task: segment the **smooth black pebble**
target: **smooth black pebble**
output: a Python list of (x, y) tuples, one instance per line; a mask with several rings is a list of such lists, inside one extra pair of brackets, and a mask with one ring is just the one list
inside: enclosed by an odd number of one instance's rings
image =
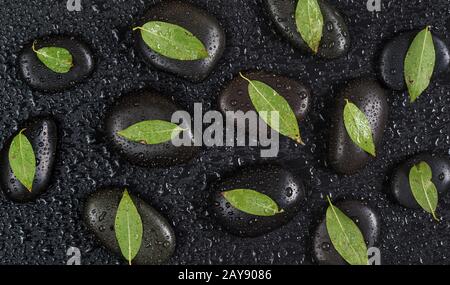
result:
[[(175, 235), (171, 225), (153, 208), (141, 199), (130, 194), (131, 197), (141, 217), (143, 228), (143, 235), (141, 248), (132, 263), (140, 265), (152, 265), (161, 264), (167, 261), (172, 255), (175, 249)], [(84, 220), (95, 235), (106, 248), (119, 255), (122, 256), (119, 245), (117, 241), (114, 228), (116, 215), (118, 206), (123, 195), (124, 189), (111, 188), (113, 189), (102, 189), (90, 195), (86, 202), (84, 210)]]
[(392, 194), (399, 204), (408, 208), (418, 209), (420, 206), (415, 199), (412, 192), (409, 181), (409, 174), (412, 167), (421, 162), (426, 162), (431, 167), (433, 175), (432, 177), (432, 181), (436, 187), (439, 197), (447, 193), (450, 188), (450, 162), (448, 158), (442, 156), (429, 154), (420, 154), (411, 158), (399, 165), (391, 179), (391, 190)]
[(51, 36), (40, 39), (37, 39), (35, 47), (37, 50), (44, 47), (61, 47), (66, 49), (72, 54), (74, 66), (66, 73), (62, 74), (54, 72), (42, 63), (32, 49), (33, 42), (26, 45), (22, 51), (19, 58), (20, 72), (24, 80), (34, 89), (42, 91), (54, 92), (63, 90), (74, 86), (87, 78), (94, 71), (94, 58), (91, 50), (86, 43), (74, 37), (62, 36)]
[[(419, 31), (412, 31), (401, 34), (390, 41), (385, 46), (380, 57), (380, 74), (383, 81), (389, 88), (400, 91), (407, 88), (404, 76), (404, 62), (409, 48), (415, 37)], [(450, 52), (446, 43), (437, 36), (433, 34), (433, 39), (436, 52), (436, 63), (433, 75), (433, 79), (444, 73), (448, 70), (450, 63)]]
[[(304, 185), (300, 179), (281, 167), (270, 165), (261, 165), (238, 170), (236, 173), (216, 183), (211, 186), (212, 196), (212, 212), (214, 217), (226, 230), (235, 235), (245, 237), (256, 237), (272, 231), (289, 222), (299, 210), (306, 196)], [(235, 208), (223, 197), (222, 192), (235, 189), (249, 189), (257, 191), (266, 195), (273, 199), (284, 212), (273, 216), (267, 217), (256, 216), (245, 213)]]
[(386, 99), (385, 91), (375, 80), (364, 78), (352, 81), (341, 93), (336, 102), (336, 108), (332, 117), (332, 123), (330, 127), (330, 136), (328, 158), (331, 165), (336, 171), (342, 174), (353, 174), (360, 170), (368, 163), (372, 156), (364, 151), (353, 142), (348, 134), (344, 124), (343, 113), (346, 102), (346, 99), (355, 104), (360, 110), (364, 112), (370, 124), (377, 154), (382, 141), (383, 135), (388, 119), (389, 108)]
[[(324, 0), (318, 0), (323, 15), (324, 21), (323, 35), (320, 46), (318, 51), (318, 55), (324, 58), (331, 59), (337, 58), (343, 56), (348, 52), (350, 45), (350, 37), (346, 23), (340, 12), (326, 1)], [(312, 52), (309, 47), (303, 39), (298, 31), (295, 16), (298, 0), (264, 0), (268, 11), (269, 15), (281, 34), (286, 38), (297, 48), (305, 52)]]
[[(361, 231), (368, 247), (368, 248), (376, 246), (379, 242), (380, 230), (380, 219), (374, 210), (370, 207), (358, 201), (347, 201), (343, 202), (339, 202), (334, 205), (355, 222)], [(322, 265), (346, 265), (347, 263), (338, 253), (332, 244), (326, 226), (326, 218), (324, 217), (315, 231), (313, 239), (313, 256), (316, 261), (317, 262)]]
[(210, 56), (202, 60), (184, 61), (168, 58), (152, 50), (143, 40), (140, 31), (135, 31), (136, 47), (143, 56), (146, 62), (151, 65), (162, 70), (172, 73), (195, 82), (203, 81), (212, 71), (217, 64), (221, 57), (225, 47), (225, 33), (216, 19), (202, 10), (190, 4), (179, 1), (165, 1), (154, 6), (148, 11), (140, 22), (138, 26), (142, 26), (149, 21), (162, 21), (178, 25), (188, 30), (204, 44)]
[[(132, 163), (142, 166), (155, 167), (167, 167), (187, 162), (193, 158), (198, 152), (198, 147), (183, 146), (177, 147), (173, 145), (171, 141), (154, 145), (146, 144), (130, 141), (118, 135), (117, 132), (125, 129), (139, 122), (149, 120), (162, 120), (170, 122), (174, 112), (183, 110), (177, 106), (169, 99), (160, 95), (153, 91), (141, 91), (139, 92), (127, 95), (119, 99), (112, 108), (108, 111), (105, 122), (105, 127), (107, 140), (120, 155)], [(186, 131), (182, 134), (189, 138), (193, 141), (193, 136), (191, 131)]]
[[(260, 81), (270, 86), (286, 99), (299, 121), (304, 120), (309, 110), (311, 102), (311, 96), (309, 90), (299, 82), (282, 76), (260, 72), (248, 73), (243, 75), (249, 79)], [(219, 108), (224, 113), (229, 111), (234, 112), (241, 111), (245, 112), (252, 111), (256, 111), (251, 101), (248, 90), (249, 83), (240, 76), (236, 76), (224, 89), (221, 93), (219, 100)]]
[[(56, 159), (57, 141), (57, 126), (53, 119), (48, 117), (34, 118), (27, 122), (13, 135), (5, 142), (4, 147), (1, 152), (0, 161), (0, 185), (7, 198), (13, 201), (22, 203), (32, 201), (47, 191), (51, 180)], [(23, 129), (26, 130), (22, 133), (27, 137), (31, 144), (36, 158), (36, 173), (31, 192), (22, 185), (15, 177), (10, 166), (9, 159), (9, 148), (14, 137)]]

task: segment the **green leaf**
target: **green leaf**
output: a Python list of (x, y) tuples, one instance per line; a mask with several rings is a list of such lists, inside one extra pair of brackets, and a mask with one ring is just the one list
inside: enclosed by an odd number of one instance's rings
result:
[(139, 213), (133, 201), (129, 195), (127, 190), (125, 190), (122, 198), (119, 204), (116, 215), (115, 222), (115, 234), (121, 251), (123, 256), (129, 262), (130, 266), (132, 261), (135, 258), (139, 251), (142, 243), (143, 230), (143, 226), (141, 218)]
[(330, 198), (328, 196), (329, 206), (326, 213), (326, 226), (331, 242), (336, 250), (345, 261), (351, 265), (368, 265), (368, 250), (363, 235), (357, 225), (339, 209), (333, 205)]
[[(251, 101), (256, 110), (265, 123), (275, 130), (283, 135), (288, 137), (301, 144), (304, 145), (300, 135), (299, 125), (296, 117), (288, 102), (276, 91), (268, 85), (262, 82), (248, 79), (240, 72), (240, 76), (244, 79), (249, 82), (248, 90)], [(276, 112), (278, 115), (279, 122), (278, 126), (272, 124), (273, 119), (271, 112)]]
[(32, 48), (41, 62), (47, 67), (51, 70), (57, 73), (68, 73), (73, 66), (73, 58), (71, 53), (67, 49), (59, 47), (46, 47), (36, 50), (35, 45), (36, 42), (34, 42)]
[(268, 196), (264, 194), (258, 192), (254, 190), (246, 189), (236, 189), (228, 191), (222, 193), (224, 197), (232, 206), (241, 211), (251, 215), (260, 216), (273, 216), (280, 213), (285, 212), (279, 209), (278, 205)]
[(14, 175), (27, 190), (31, 192), (36, 172), (36, 160), (32, 145), (28, 139), (23, 133), (26, 129), (19, 131), (19, 134), (14, 137), (11, 143), (8, 156), (10, 165)]
[(422, 161), (418, 164), (413, 166), (410, 170), (409, 175), (409, 183), (414, 197), (418, 203), (426, 212), (431, 213), (435, 220), (439, 221), (436, 215), (436, 210), (438, 202), (438, 193), (436, 187), (432, 181), (432, 169), (427, 163)]
[(344, 124), (348, 134), (353, 142), (359, 147), (365, 151), (373, 156), (376, 156), (375, 145), (373, 139), (371, 127), (369, 122), (365, 114), (354, 104), (350, 102), (346, 98), (346, 103), (343, 114)]
[(133, 30), (141, 30), (141, 35), (145, 43), (154, 51), (166, 57), (173, 59), (185, 61), (199, 60), (209, 57), (208, 52), (202, 42), (189, 31), (182, 27), (174, 24), (158, 21), (150, 21), (143, 26), (134, 28)]
[(319, 5), (317, 0), (299, 0), (297, 4), (295, 15), (297, 29), (304, 40), (314, 53), (317, 53), (319, 48), (323, 33), (324, 22), (322, 13)]
[(124, 130), (117, 132), (118, 135), (127, 139), (131, 141), (136, 142), (143, 144), (158, 144), (163, 143), (169, 141), (174, 137), (184, 130), (184, 129), (173, 123), (160, 120), (149, 120), (137, 123), (131, 126)]
[(435, 65), (436, 57), (435, 49), (433, 39), (429, 27), (427, 27), (417, 34), (410, 47), (405, 58), (404, 69), (404, 74), (410, 97), (411, 102), (414, 102), (429, 86)]

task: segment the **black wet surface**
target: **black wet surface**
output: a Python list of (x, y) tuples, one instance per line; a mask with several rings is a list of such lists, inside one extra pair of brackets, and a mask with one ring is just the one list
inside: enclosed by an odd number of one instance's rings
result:
[[(58, 122), (61, 143), (51, 189), (34, 203), (18, 205), (0, 195), (0, 264), (64, 264), (67, 260), (66, 251), (73, 245), (81, 250), (83, 264), (125, 264), (122, 260), (101, 246), (82, 221), (83, 204), (88, 195), (101, 186), (116, 185), (129, 185), (173, 224), (177, 239), (177, 248), (169, 264), (301, 264), (311, 262), (312, 236), (326, 209), (325, 195), (330, 194), (336, 199), (354, 199), (367, 201), (381, 216), (380, 248), (384, 264), (448, 264), (450, 255), (450, 198), (446, 196), (440, 199), (442, 221), (437, 223), (424, 211), (406, 209), (395, 203), (389, 192), (388, 178), (397, 164), (416, 153), (433, 150), (443, 155), (450, 156), (450, 81), (442, 79), (433, 82), (430, 89), (414, 105), (410, 104), (406, 93), (388, 91), (388, 101), (391, 112), (383, 143), (376, 160), (356, 175), (349, 177), (336, 175), (326, 163), (327, 130), (335, 96), (350, 79), (366, 75), (377, 77), (377, 57), (384, 43), (399, 32), (430, 26), (449, 43), (450, 7), (447, 0), (383, 0), (382, 12), (372, 13), (366, 10), (366, 0), (329, 0), (345, 15), (353, 40), (348, 56), (332, 61), (321, 60), (296, 51), (279, 35), (266, 15), (261, 0), (208, 0), (186, 1), (196, 4), (217, 18), (226, 32), (227, 44), (224, 54), (215, 70), (207, 80), (197, 85), (148, 67), (134, 49), (131, 29), (154, 1), (82, 0), (82, 12), (67, 12), (65, 1), (37, 0), (22, 1), (2, 0), (0, 23), (0, 133), (0, 148), (26, 118), (38, 115), (53, 114)], [(192, 111), (194, 102), (203, 102), (205, 110), (216, 109), (219, 92), (231, 78), (241, 70), (252, 70), (257, 68), (287, 76), (304, 83), (313, 93), (312, 109), (302, 127), (305, 148), (284, 139), (278, 160), (303, 177), (310, 194), (307, 204), (289, 224), (264, 236), (252, 239), (239, 238), (226, 233), (211, 218), (207, 208), (207, 182), (241, 165), (248, 165), (260, 160), (259, 151), (245, 148), (205, 148), (199, 157), (189, 164), (165, 169), (149, 169), (133, 166), (111, 152), (101, 135), (101, 123), (107, 107), (124, 94), (148, 86), (172, 97), (182, 107)], [(57, 33), (77, 35), (91, 46), (96, 57), (97, 68), (89, 79), (71, 90), (50, 95), (32, 91), (19, 75), (17, 57), (23, 45), (38, 37)]]

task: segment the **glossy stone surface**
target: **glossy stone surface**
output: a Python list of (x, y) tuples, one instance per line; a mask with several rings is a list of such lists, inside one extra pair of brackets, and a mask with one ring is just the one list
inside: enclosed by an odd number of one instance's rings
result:
[[(141, 199), (130, 194), (131, 197), (141, 217), (143, 228), (142, 245), (137, 255), (131, 263), (141, 265), (152, 265), (165, 263), (172, 255), (175, 249), (175, 235), (172, 227), (163, 216)], [(111, 188), (102, 189), (90, 195), (86, 202), (84, 213), (84, 220), (91, 230), (103, 245), (115, 253), (121, 256), (121, 252), (116, 237), (114, 229), (115, 220), (117, 209), (123, 194), (124, 189)]]
[(19, 57), (20, 73), (25, 82), (32, 88), (41, 91), (45, 91), (54, 92), (63, 90), (67, 88), (73, 87), (88, 77), (94, 71), (94, 56), (91, 50), (87, 44), (73, 36), (49, 36), (41, 39), (37, 39), (35, 45), (36, 50), (45, 47), (59, 47), (67, 49), (72, 55), (73, 59), (73, 67), (66, 73), (57, 73), (51, 70), (40, 61), (36, 54), (32, 49), (33, 41), (25, 45)]
[[(53, 119), (49, 117), (41, 117), (32, 119), (27, 122), (14, 134), (6, 141), (5, 146), (1, 151), (0, 160), (0, 186), (7, 198), (13, 201), (22, 203), (32, 201), (36, 199), (48, 190), (51, 181), (57, 154), (57, 126)], [(23, 133), (31, 143), (36, 159), (36, 173), (31, 192), (22, 185), (20, 181), (16, 179), (10, 165), (8, 157), (9, 148), (14, 137), (23, 129), (26, 129)]]
[[(119, 99), (108, 112), (105, 122), (105, 133), (111, 146), (123, 157), (134, 164), (151, 167), (166, 167), (187, 162), (195, 156), (198, 150), (197, 147), (182, 146), (177, 147), (170, 141), (164, 143), (152, 145), (129, 141), (116, 133), (137, 123), (147, 120), (158, 120), (171, 121), (172, 114), (183, 109), (174, 104), (170, 99), (158, 94), (153, 91), (140, 91), (135, 93), (126, 95)], [(188, 131), (184, 134), (192, 139), (192, 132)]]
[(217, 20), (206, 12), (188, 3), (169, 0), (171, 1), (164, 1), (150, 8), (143, 17), (138, 26), (142, 26), (149, 21), (162, 21), (178, 25), (188, 30), (204, 44), (210, 56), (202, 60), (186, 61), (182, 61), (165, 57), (152, 50), (148, 46), (143, 40), (140, 32), (135, 31), (135, 41), (137, 50), (140, 52), (146, 62), (152, 66), (196, 82), (204, 80), (211, 73), (221, 57), (225, 47), (225, 34)]
[[(343, 56), (348, 52), (350, 45), (350, 37), (346, 23), (344, 19), (337, 9), (324, 0), (318, 0), (324, 20), (324, 24), (323, 35), (319, 49), (318, 54), (321, 57), (329, 59), (337, 58)], [(287, 39), (297, 48), (305, 52), (311, 52), (311, 50), (302, 38), (298, 31), (295, 19), (295, 12), (298, 1), (296, 0), (264, 0), (269, 15), (280, 33)]]
[[(260, 81), (270, 86), (286, 99), (299, 121), (304, 120), (310, 108), (311, 102), (311, 95), (308, 89), (299, 82), (283, 76), (261, 72), (253, 72), (242, 74), (249, 79)], [(251, 110), (256, 111), (250, 99), (248, 89), (249, 83), (237, 74), (232, 81), (227, 85), (221, 93), (219, 100), (219, 107), (223, 114), (228, 111), (236, 112), (239, 111), (247, 112)]]
[(372, 130), (373, 139), (377, 150), (382, 140), (384, 131), (387, 123), (389, 111), (389, 107), (386, 100), (385, 92), (379, 84), (375, 80), (364, 78), (355, 80), (348, 84), (338, 97), (332, 119), (332, 123), (330, 127), (330, 132), (328, 158), (330, 164), (336, 171), (342, 174), (354, 174), (364, 167), (371, 159), (371, 155), (367, 153), (356, 145), (351, 139), (346, 130), (343, 119), (343, 113), (346, 102), (345, 99), (355, 104), (360, 110), (364, 112), (368, 120)]
[[(355, 201), (346, 201), (344, 202), (339, 202), (334, 205), (355, 222), (361, 231), (367, 244), (368, 248), (376, 246), (379, 240), (380, 232), (380, 219), (376, 212), (372, 208), (361, 202)], [(325, 217), (316, 229), (313, 238), (313, 255), (317, 263), (324, 265), (343, 265), (348, 264), (339, 254), (333, 246), (327, 231)]]
[[(211, 207), (214, 217), (226, 230), (235, 235), (245, 237), (252, 237), (259, 236), (274, 230), (289, 222), (292, 218), (299, 210), (305, 199), (306, 194), (303, 182), (288, 171), (277, 166), (271, 165), (260, 165), (238, 170), (236, 173), (214, 184), (210, 188), (213, 193), (212, 198), (213, 207)], [(249, 189), (257, 191), (270, 197), (276, 202), (279, 208), (284, 210), (284, 212), (273, 216), (265, 217), (251, 215), (243, 212), (231, 206), (221, 193), (235, 189)]]
[[(403, 90), (407, 88), (404, 77), (404, 63), (406, 55), (412, 42), (419, 31), (410, 31), (399, 35), (394, 38), (385, 45), (380, 56), (380, 75), (386, 86), (394, 90)], [(448, 71), (450, 63), (450, 52), (446, 43), (439, 37), (433, 34), (433, 38), (436, 54), (436, 61), (433, 78), (436, 78)]]
[(404, 207), (416, 209), (420, 208), (420, 206), (416, 201), (412, 193), (409, 181), (409, 172), (413, 166), (421, 162), (426, 162), (431, 167), (433, 175), (432, 180), (433, 184), (435, 185), (438, 192), (438, 197), (440, 198), (450, 190), (450, 163), (449, 159), (443, 156), (423, 153), (415, 156), (407, 160), (398, 166), (393, 175), (391, 181), (391, 192), (396, 201)]

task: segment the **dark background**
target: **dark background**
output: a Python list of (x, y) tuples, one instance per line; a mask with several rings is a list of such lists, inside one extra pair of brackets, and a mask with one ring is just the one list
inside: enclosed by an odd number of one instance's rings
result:
[[(450, 197), (440, 197), (438, 214), (443, 220), (437, 224), (424, 211), (405, 209), (395, 203), (388, 191), (388, 180), (395, 165), (411, 155), (424, 151), (432, 151), (450, 156), (449, 80), (441, 79), (433, 82), (430, 89), (414, 104), (409, 104), (406, 93), (388, 91), (390, 117), (378, 158), (358, 174), (350, 177), (338, 176), (327, 166), (326, 155), (329, 115), (338, 91), (349, 79), (365, 76), (377, 77), (376, 60), (384, 42), (400, 31), (432, 26), (432, 31), (448, 42), (450, 7), (448, 0), (382, 0), (382, 13), (367, 12), (365, 0), (330, 0), (346, 17), (352, 39), (351, 49), (347, 57), (329, 61), (303, 55), (294, 49), (278, 34), (263, 8), (262, 0), (188, 0), (217, 17), (226, 32), (227, 42), (225, 53), (211, 76), (201, 84), (194, 84), (146, 66), (133, 48), (131, 29), (149, 6), (158, 1), (130, 0), (82, 0), (83, 10), (79, 12), (68, 12), (65, 0), (0, 0), (0, 147), (27, 117), (52, 113), (57, 120), (60, 132), (60, 146), (53, 181), (48, 192), (35, 202), (22, 205), (10, 202), (0, 193), (0, 264), (66, 264), (66, 251), (71, 245), (81, 249), (83, 264), (123, 264), (122, 259), (109, 252), (98, 243), (81, 219), (85, 198), (99, 187), (110, 185), (129, 185), (131, 190), (159, 210), (173, 224), (177, 238), (177, 249), (169, 264), (311, 264), (311, 236), (326, 207), (325, 196), (331, 193), (335, 199), (356, 199), (368, 201), (378, 212), (382, 221), (381, 248), (383, 262), (389, 264), (448, 264), (450, 256)], [(313, 92), (313, 105), (308, 118), (301, 126), (306, 147), (297, 146), (283, 139), (282, 151), (277, 159), (303, 178), (309, 190), (309, 196), (304, 208), (288, 225), (259, 238), (247, 239), (232, 236), (223, 231), (211, 218), (208, 209), (208, 183), (235, 168), (260, 161), (258, 150), (245, 148), (207, 148), (190, 164), (164, 169), (147, 169), (134, 166), (118, 158), (108, 147), (102, 136), (102, 123), (107, 107), (124, 94), (140, 88), (149, 87), (171, 97), (183, 107), (192, 111), (194, 102), (203, 102), (205, 111), (216, 108), (219, 90), (239, 71), (259, 69), (285, 75), (303, 82)], [(57, 33), (77, 35), (91, 45), (96, 57), (97, 65), (95, 72), (87, 81), (68, 91), (52, 94), (31, 91), (18, 75), (17, 57), (23, 45), (38, 37)]]

